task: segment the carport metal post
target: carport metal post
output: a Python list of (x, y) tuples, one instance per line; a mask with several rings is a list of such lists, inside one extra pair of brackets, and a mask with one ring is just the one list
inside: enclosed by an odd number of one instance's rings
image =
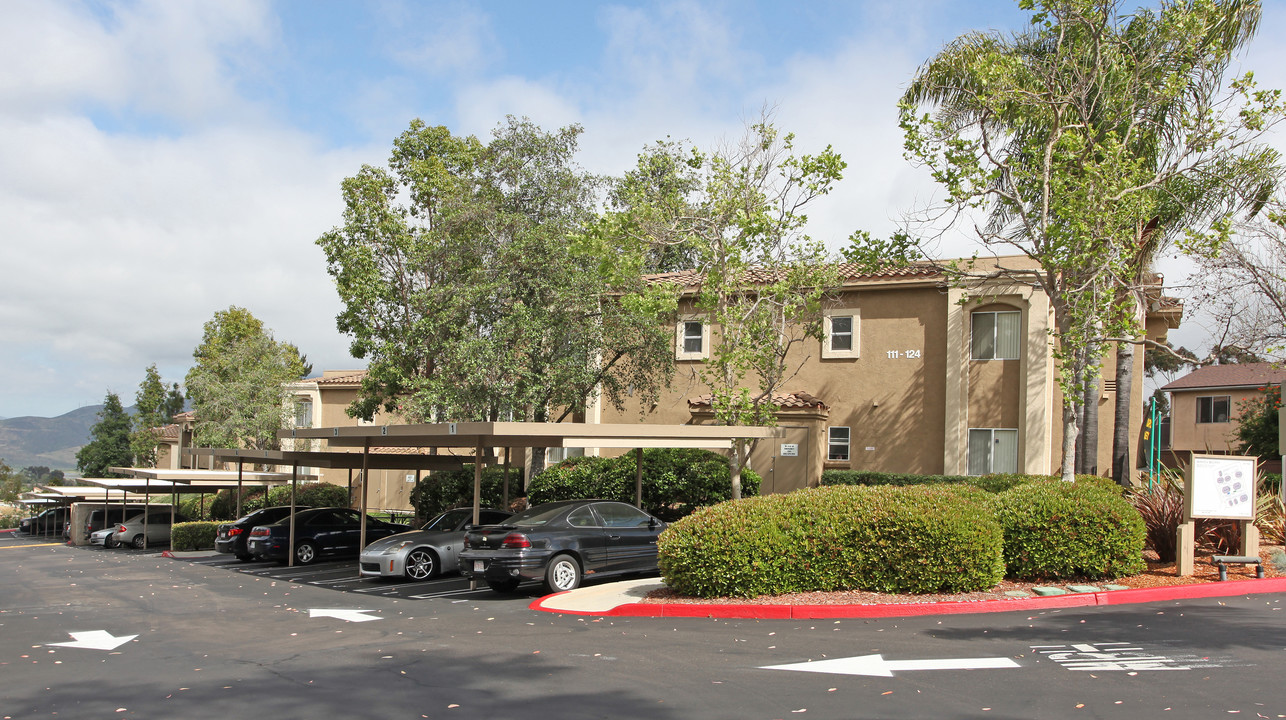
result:
[(643, 509), (642, 494), (643, 460), (643, 448), (637, 448), (636, 469), (636, 506)]
[(148, 530), (150, 515), (150, 475), (145, 475), (145, 487), (144, 518), (143, 547), (145, 551), (148, 547)]
[[(239, 457), (237, 464), (238, 473), (237, 488), (237, 502), (236, 517), (238, 518), (242, 517), (242, 505), (243, 501), (242, 494), (243, 468), (243, 462)], [(267, 506), (267, 496), (265, 493), (265, 506)]]
[(510, 487), (509, 483), (510, 463), (510, 458), (511, 448), (507, 446), (505, 450), (503, 470), (503, 506), (501, 510), (508, 511), (509, 507), (509, 495)]
[(359, 554), (366, 547), (367, 525), (366, 519), (367, 507), (367, 489), (369, 485), (369, 462), (370, 442), (368, 438), (363, 444), (361, 496), (360, 510), (361, 514), (360, 524)]
[(292, 464), (291, 492), (290, 498), (291, 506), (291, 518), (288, 541), (288, 567), (293, 567), (295, 558), (294, 554), (296, 531), (296, 501), (297, 465)]
[[(476, 526), (480, 521), (480, 508), (483, 451), (483, 442), (480, 436), (475, 447), (473, 500), (472, 507), (473, 511), (472, 522)], [(477, 579), (471, 576), (470, 583), (470, 591), (477, 589)]]
[(348, 492), (347, 497), (347, 506), (351, 508), (351, 499), (353, 479), (353, 468), (349, 467), (347, 472), (348, 476), (348, 481), (347, 488)]

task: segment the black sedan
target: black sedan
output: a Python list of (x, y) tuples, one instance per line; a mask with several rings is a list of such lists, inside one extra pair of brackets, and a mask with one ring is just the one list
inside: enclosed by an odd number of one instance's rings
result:
[(474, 527), (467, 532), (460, 558), (460, 573), (472, 579), (483, 579), (496, 592), (512, 592), (523, 580), (542, 580), (552, 593), (577, 588), (585, 576), (599, 577), (632, 573), (655, 572), (657, 568), (657, 537), (666, 526), (664, 522), (627, 503), (601, 500), (572, 500), (538, 505), (508, 519), (503, 524)]
[[(233, 554), (243, 562), (252, 560), (253, 556), (247, 548), (248, 535), (255, 526), (273, 523), (289, 516), (291, 506), (278, 506), (259, 509), (244, 516), (230, 523), (223, 523), (218, 526), (215, 541), (216, 552)], [(296, 508), (300, 511), (307, 508)]]
[[(295, 564), (306, 565), (323, 556), (342, 557), (356, 557), (359, 553), (363, 515), (356, 510), (334, 507), (300, 510), (295, 515), (296, 524), (294, 558)], [(247, 540), (247, 549), (256, 558), (277, 560), (284, 563), (289, 559), (289, 546), (291, 522), (289, 517), (273, 523), (253, 527)], [(411, 528), (406, 525), (389, 523), (367, 516), (366, 521), (366, 539), (368, 543)]]

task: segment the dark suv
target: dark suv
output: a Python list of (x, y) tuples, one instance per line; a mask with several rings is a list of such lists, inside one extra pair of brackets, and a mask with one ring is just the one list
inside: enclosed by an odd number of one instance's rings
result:
[[(253, 560), (253, 555), (247, 550), (247, 538), (252, 528), (257, 525), (267, 525), (288, 517), (291, 509), (289, 505), (259, 509), (231, 523), (220, 524), (217, 529), (215, 548), (219, 553), (232, 553), (243, 562)], [(297, 507), (297, 511), (305, 510), (305, 507)]]

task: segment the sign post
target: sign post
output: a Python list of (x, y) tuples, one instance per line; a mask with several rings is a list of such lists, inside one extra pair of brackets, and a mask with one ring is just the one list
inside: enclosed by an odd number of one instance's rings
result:
[(1237, 521), (1241, 528), (1241, 554), (1258, 556), (1259, 542), (1258, 531), (1254, 524), (1256, 504), (1257, 458), (1252, 456), (1208, 455), (1193, 454), (1185, 479), (1184, 518), (1178, 529), (1178, 546), (1177, 569), (1179, 576), (1191, 575), (1195, 565), (1195, 519), (1200, 518), (1227, 519)]

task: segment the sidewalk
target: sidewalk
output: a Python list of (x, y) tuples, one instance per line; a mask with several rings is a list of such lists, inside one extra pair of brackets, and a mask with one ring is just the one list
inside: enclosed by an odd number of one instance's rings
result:
[(531, 609), (554, 613), (618, 617), (673, 617), (755, 619), (889, 618), (934, 615), (1025, 611), (1080, 607), (1135, 604), (1178, 600), (1286, 592), (1286, 578), (1235, 580), (1153, 588), (1116, 590), (1038, 597), (960, 602), (879, 604), (875, 605), (807, 605), (684, 603), (639, 603), (652, 590), (665, 586), (660, 580), (653, 578), (595, 585), (539, 598), (530, 604)]

